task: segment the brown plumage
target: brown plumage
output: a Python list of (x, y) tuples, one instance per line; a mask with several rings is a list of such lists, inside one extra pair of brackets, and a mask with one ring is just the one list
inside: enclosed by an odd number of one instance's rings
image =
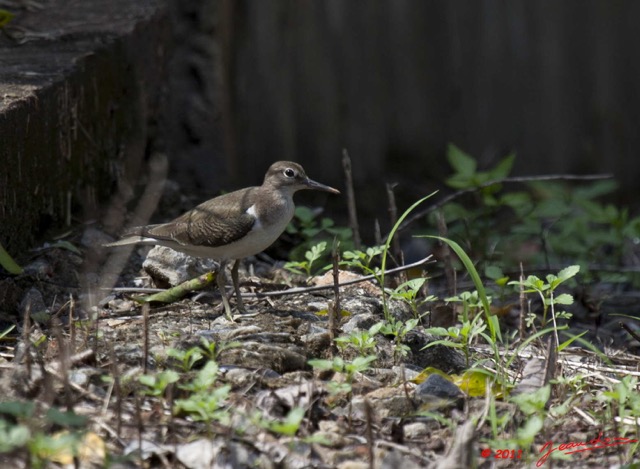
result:
[(338, 194), (338, 190), (309, 179), (300, 165), (294, 162), (280, 161), (271, 165), (266, 174), (262, 185), (243, 189), (223, 195), (207, 201), (167, 223), (137, 227), (124, 234), (123, 238), (106, 246), (120, 246), (134, 244), (163, 245), (192, 256), (212, 258), (221, 261), (218, 281), (226, 313), (230, 317), (230, 308), (225, 294), (223, 274), (226, 263), (230, 260), (236, 260), (232, 270), (232, 277), (236, 294), (238, 309), (244, 310), (237, 279), (238, 260), (259, 253), (268, 247), (279, 237), (293, 217), (295, 206), (292, 195), (299, 190), (308, 189), (320, 190)]

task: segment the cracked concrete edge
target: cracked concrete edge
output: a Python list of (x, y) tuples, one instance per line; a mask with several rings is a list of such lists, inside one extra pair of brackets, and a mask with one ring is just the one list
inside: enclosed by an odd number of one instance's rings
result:
[(42, 11), (33, 14), (24, 22), (37, 30), (39, 24), (56, 25), (56, 37), (23, 43), (0, 43), (0, 243), (18, 260), (26, 258), (29, 248), (44, 240), (51, 230), (60, 229), (74, 222), (89, 220), (98, 216), (100, 206), (139, 177), (149, 142), (155, 140), (163, 105), (164, 71), (168, 58), (171, 30), (165, 2), (160, 0), (90, 0), (80, 3), (91, 12), (65, 11), (60, 0), (53, 0), (60, 8), (50, 4)]

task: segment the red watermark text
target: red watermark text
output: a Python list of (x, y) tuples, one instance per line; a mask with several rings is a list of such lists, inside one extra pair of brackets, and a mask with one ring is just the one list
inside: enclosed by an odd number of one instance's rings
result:
[(620, 437), (603, 437), (603, 433), (600, 433), (597, 438), (583, 442), (569, 442), (554, 446), (552, 441), (547, 441), (541, 448), (540, 453), (544, 452), (535, 465), (540, 468), (547, 460), (551, 454), (557, 451), (567, 455), (577, 453), (602, 449), (609, 447), (617, 446), (627, 444), (635, 443), (639, 440)]

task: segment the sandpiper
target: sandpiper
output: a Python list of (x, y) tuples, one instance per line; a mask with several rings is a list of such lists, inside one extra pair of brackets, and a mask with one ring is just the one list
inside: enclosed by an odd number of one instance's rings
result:
[(136, 227), (125, 233), (121, 239), (106, 246), (120, 246), (134, 244), (162, 245), (195, 257), (211, 258), (220, 261), (217, 284), (221, 294), (226, 315), (231, 319), (231, 309), (225, 290), (224, 269), (230, 260), (235, 260), (231, 273), (239, 311), (245, 311), (238, 283), (238, 269), (240, 259), (260, 253), (277, 240), (293, 217), (295, 208), (293, 194), (299, 190), (310, 189), (339, 194), (339, 190), (309, 179), (301, 165), (287, 161), (280, 161), (271, 165), (266, 174), (262, 185), (234, 191), (206, 201), (175, 219), (167, 223)]

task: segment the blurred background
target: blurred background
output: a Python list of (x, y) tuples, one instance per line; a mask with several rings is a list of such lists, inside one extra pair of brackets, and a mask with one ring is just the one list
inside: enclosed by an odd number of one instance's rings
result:
[(386, 210), (385, 182), (397, 182), (401, 198), (414, 199), (431, 191), (452, 171), (445, 158), (447, 143), (453, 143), (479, 160), (479, 168), (494, 166), (510, 152), (516, 152), (514, 175), (612, 173), (622, 186), (617, 203), (637, 204), (636, 181), (639, 175), (640, 64), (638, 60), (640, 3), (632, 0), (610, 1), (436, 1), (408, 0), (348, 2), (338, 0), (304, 1), (171, 0), (175, 47), (171, 68), (168, 145), (178, 179), (207, 191), (258, 183), (271, 162), (282, 159), (300, 161), (313, 178), (339, 186), (342, 180), (341, 151), (346, 148), (351, 156), (357, 193), (365, 211)]

